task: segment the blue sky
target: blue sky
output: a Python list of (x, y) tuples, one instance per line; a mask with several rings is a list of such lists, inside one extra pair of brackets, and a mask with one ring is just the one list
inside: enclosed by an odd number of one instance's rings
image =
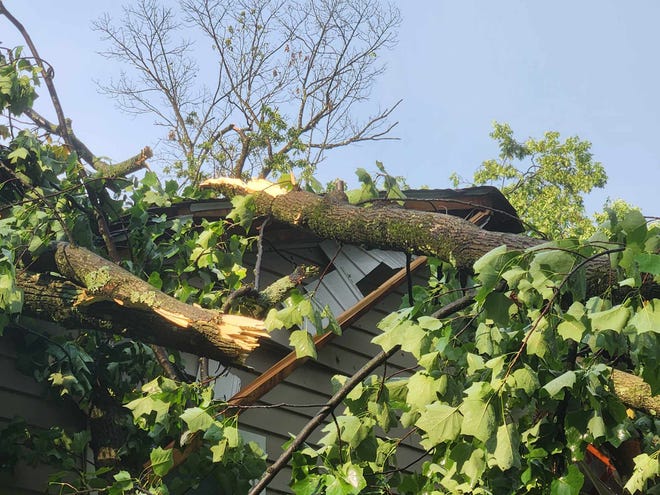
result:
[[(564, 136), (577, 135), (592, 142), (593, 157), (604, 164), (610, 180), (604, 190), (591, 194), (586, 201), (589, 212), (599, 210), (606, 198), (621, 198), (641, 207), (646, 215), (660, 215), (657, 197), (660, 192), (660, 31), (660, 2), (652, 0), (629, 2), (595, 0), (539, 2), (504, 0), (500, 2), (464, 0), (411, 0), (398, 2), (403, 18), (397, 48), (384, 54), (389, 68), (373, 88), (374, 109), (404, 99), (394, 118), (400, 122), (393, 133), (401, 140), (364, 144), (331, 153), (318, 170), (323, 182), (339, 177), (353, 181), (356, 167), (375, 170), (375, 160), (382, 160), (390, 173), (405, 176), (411, 186), (449, 187), (449, 175), (455, 171), (468, 179), (483, 160), (496, 157), (498, 148), (488, 135), (494, 121), (509, 122), (518, 138), (541, 137), (545, 130), (557, 130)], [(91, 30), (91, 23), (105, 11), (117, 14), (121, 2), (5, 0), (5, 5), (24, 23), (36, 42), (42, 56), (56, 68), (56, 83), (65, 112), (73, 121), (74, 129), (95, 153), (120, 160), (148, 145), (155, 146), (160, 136), (149, 117), (135, 119), (119, 112), (107, 97), (97, 94), (94, 81), (115, 74), (118, 68), (95, 52), (103, 49), (97, 33)], [(0, 21), (0, 41), (4, 47), (21, 43), (12, 27)]]

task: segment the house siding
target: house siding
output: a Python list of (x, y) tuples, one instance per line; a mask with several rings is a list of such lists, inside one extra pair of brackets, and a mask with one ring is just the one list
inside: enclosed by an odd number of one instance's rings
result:
[[(59, 400), (49, 397), (47, 387), (16, 369), (16, 348), (8, 330), (4, 335), (0, 337), (0, 393), (0, 429), (4, 428), (12, 419), (21, 418), (32, 428), (47, 429), (53, 426), (59, 426), (71, 433), (85, 429), (85, 419), (72, 404), (64, 404)], [(21, 462), (16, 467), (13, 473), (0, 472), (0, 495), (31, 495), (42, 494), (47, 486), (52, 469), (42, 465), (34, 466)], [(1, 443), (7, 440), (0, 438)]]
[[(375, 326), (381, 318), (399, 307), (405, 292), (405, 283), (393, 291), (319, 352), (318, 361), (311, 360), (295, 371), (282, 383), (262, 397), (255, 406), (242, 413), (239, 421), (241, 429), (254, 435), (264, 444), (269, 464), (281, 455), (283, 444), (312, 418), (333, 393), (331, 379), (335, 374), (352, 375), (381, 349), (370, 342), (379, 332)], [(336, 247), (328, 243), (322, 246), (317, 243), (305, 242), (302, 246), (295, 243), (277, 245), (266, 243), (260, 270), (261, 286), (265, 287), (280, 277), (290, 274), (297, 265), (303, 264), (319, 266), (321, 273), (334, 274), (334, 286), (325, 285), (328, 293), (337, 296), (331, 301), (319, 292), (315, 295), (322, 305), (329, 303), (338, 314), (362, 298), (356, 283), (381, 263), (389, 266), (403, 260), (398, 254), (372, 252), (359, 259), (361, 248), (350, 246), (345, 251), (351, 255), (334, 258), (335, 266), (329, 266)], [(0, 338), (0, 372), (4, 378), (0, 386), (0, 422), (5, 423), (15, 416), (23, 417), (31, 425), (42, 428), (58, 425), (77, 431), (85, 427), (84, 417), (65, 407), (60, 402), (48, 399), (45, 387), (19, 372), (15, 366), (16, 352), (7, 336)], [(231, 396), (241, 386), (247, 385), (291, 351), (288, 345), (288, 331), (276, 331), (271, 342), (256, 350), (248, 359), (246, 365), (252, 369), (230, 369), (231, 377), (222, 379), (217, 395)], [(18, 465), (13, 477), (0, 477), (0, 494), (31, 494), (42, 493), (47, 485), (48, 468)], [(290, 469), (284, 469), (273, 481), (267, 490), (269, 494), (289, 493)], [(387, 367), (388, 373), (404, 370), (413, 365), (415, 361), (401, 351), (391, 358)], [(403, 466), (424, 454), (420, 449), (411, 444), (406, 444), (400, 449), (399, 460)], [(187, 370), (196, 375), (196, 358), (188, 355)], [(313, 446), (323, 435), (320, 428), (308, 440)], [(257, 256), (251, 253), (246, 256), (246, 262), (254, 264)], [(317, 280), (308, 285), (311, 291), (319, 284)], [(211, 374), (218, 369), (216, 363), (211, 363)], [(373, 373), (383, 373), (382, 367)], [(301, 407), (311, 404), (316, 407)]]

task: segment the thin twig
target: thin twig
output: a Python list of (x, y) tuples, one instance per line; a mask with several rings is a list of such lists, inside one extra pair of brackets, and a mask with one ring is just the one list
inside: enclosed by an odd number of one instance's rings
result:
[(261, 266), (262, 262), (264, 233), (267, 225), (270, 219), (270, 216), (267, 216), (263, 221), (259, 228), (259, 234), (257, 244), (257, 254), (255, 266), (254, 271), (254, 289), (259, 292), (260, 282)]

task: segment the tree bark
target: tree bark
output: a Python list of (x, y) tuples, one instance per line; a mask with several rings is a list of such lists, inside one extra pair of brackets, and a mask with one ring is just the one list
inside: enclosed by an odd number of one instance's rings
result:
[[(315, 194), (303, 191), (288, 191), (275, 184), (265, 180), (256, 180), (246, 183), (238, 179), (219, 178), (206, 180), (199, 187), (216, 189), (229, 197), (251, 194), (254, 200), (257, 215), (269, 215), (282, 222), (308, 229), (320, 237), (374, 248), (387, 249), (434, 257), (453, 262), (460, 268), (471, 269), (475, 261), (496, 247), (504, 245), (513, 250), (523, 250), (543, 244), (545, 241), (522, 235), (484, 230), (459, 217), (431, 212), (417, 211), (394, 207), (367, 208), (334, 201)], [(587, 264), (587, 292), (593, 296), (610, 288), (616, 274), (612, 271), (609, 256), (604, 255)], [(648, 298), (660, 297), (660, 285), (651, 281), (641, 288), (643, 295)]]
[[(32, 265), (40, 274), (23, 273), (16, 278), (24, 293), (24, 311), (28, 314), (58, 322), (66, 326), (85, 326), (120, 334), (127, 334), (138, 339), (210, 357), (224, 363), (242, 362), (252, 350), (258, 346), (260, 339), (268, 337), (262, 321), (238, 315), (226, 314), (183, 303), (161, 292), (117, 265), (83, 248), (60, 243)], [(56, 272), (62, 275), (61, 279), (46, 273)]]
[(614, 393), (622, 402), (630, 407), (650, 413), (656, 416), (660, 415), (660, 395), (652, 395), (650, 385), (641, 378), (617, 369), (612, 369), (611, 377), (614, 387)]

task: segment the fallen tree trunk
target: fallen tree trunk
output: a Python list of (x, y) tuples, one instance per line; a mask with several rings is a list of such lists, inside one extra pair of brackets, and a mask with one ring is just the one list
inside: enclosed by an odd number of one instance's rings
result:
[[(147, 342), (151, 342), (210, 357), (224, 363), (242, 362), (252, 350), (258, 346), (260, 339), (268, 337), (262, 321), (244, 316), (227, 314), (187, 304), (163, 293), (119, 266), (83, 248), (60, 243), (34, 263), (31, 268), (40, 274), (23, 273), (16, 278), (24, 293), (24, 313), (61, 323), (66, 326), (85, 326), (120, 334), (125, 334)], [(49, 272), (58, 272), (63, 278), (53, 277)]]
[[(253, 196), (257, 215), (270, 215), (278, 221), (308, 229), (320, 237), (375, 248), (388, 249), (454, 261), (458, 267), (471, 269), (475, 261), (496, 247), (504, 245), (513, 250), (523, 250), (548, 242), (522, 235), (484, 230), (461, 218), (449, 215), (391, 207), (368, 208), (355, 206), (304, 191), (288, 191), (263, 179), (246, 183), (238, 179), (219, 178), (204, 181), (199, 187), (215, 189), (229, 197), (249, 194)], [(609, 256), (602, 256), (587, 264), (587, 289), (589, 294), (598, 294), (609, 288), (615, 275), (611, 269)], [(660, 285), (651, 282), (642, 288), (645, 298), (660, 297)]]

